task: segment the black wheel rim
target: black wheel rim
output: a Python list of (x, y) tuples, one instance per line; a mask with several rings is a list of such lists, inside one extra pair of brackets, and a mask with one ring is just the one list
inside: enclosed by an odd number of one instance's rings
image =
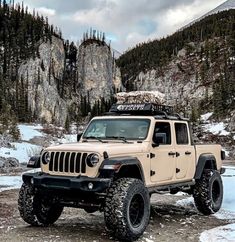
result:
[(129, 210), (129, 214), (130, 222), (133, 227), (138, 227), (141, 223), (143, 219), (144, 215), (144, 201), (143, 197), (139, 194), (135, 194), (137, 195), (134, 195), (130, 203)]
[(213, 183), (212, 188), (212, 199), (214, 203), (217, 203), (220, 197), (220, 186), (218, 181), (216, 179)]
[(49, 202), (44, 199), (40, 197), (37, 197), (37, 200), (38, 204), (35, 208), (36, 212), (37, 210), (37, 215), (44, 219), (45, 220), (47, 219), (48, 215), (50, 212), (52, 206)]

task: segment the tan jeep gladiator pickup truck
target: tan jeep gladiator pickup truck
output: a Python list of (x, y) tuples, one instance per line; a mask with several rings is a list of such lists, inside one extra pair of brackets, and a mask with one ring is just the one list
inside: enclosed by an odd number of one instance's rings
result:
[(53, 224), (60, 216), (65, 206), (81, 208), (90, 213), (97, 211), (103, 211), (107, 229), (119, 240), (134, 241), (142, 235), (148, 225), (150, 216), (150, 194), (168, 192), (172, 194), (182, 191), (192, 195), (198, 210), (206, 216), (216, 212), (220, 209), (223, 197), (223, 187), (220, 174), (225, 170), (221, 168), (224, 155), (220, 145), (194, 145), (191, 136), (188, 120), (174, 113), (172, 107), (148, 103), (146, 104), (115, 104), (104, 116), (96, 117), (91, 120), (84, 133), (78, 136), (78, 142), (70, 144), (64, 144), (44, 149), (40, 156), (34, 156), (29, 160), (28, 167), (36, 168), (41, 167), (41, 171), (37, 173), (27, 173), (23, 175), (23, 184), (19, 193), (18, 205), (21, 216), (25, 222), (36, 226)]

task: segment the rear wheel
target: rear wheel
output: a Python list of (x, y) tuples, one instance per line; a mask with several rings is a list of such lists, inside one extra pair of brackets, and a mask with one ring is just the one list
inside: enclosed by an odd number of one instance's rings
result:
[(121, 178), (115, 182), (110, 188), (107, 195), (104, 212), (105, 220), (107, 228), (111, 230), (115, 237), (122, 241), (133, 241), (137, 239), (142, 235), (146, 228), (149, 222), (150, 212), (150, 201), (149, 194), (142, 181), (137, 179), (129, 178)]
[(196, 181), (196, 182), (193, 193), (195, 204), (198, 210), (205, 215), (209, 215), (214, 213), (218, 211), (221, 207), (223, 198), (223, 186), (221, 177), (219, 172), (214, 170), (205, 170), (202, 175), (201, 179)]

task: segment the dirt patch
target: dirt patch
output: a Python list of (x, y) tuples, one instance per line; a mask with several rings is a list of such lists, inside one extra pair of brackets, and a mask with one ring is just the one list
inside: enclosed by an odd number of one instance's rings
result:
[[(0, 233), (1, 241), (20, 241), (24, 242), (31, 241), (60, 241), (103, 242), (114, 241), (114, 239), (110, 236), (106, 230), (102, 213), (97, 212), (93, 214), (88, 214), (83, 210), (71, 208), (66, 208), (58, 221), (53, 226), (47, 227), (32, 227), (23, 222), (19, 215), (17, 208), (18, 190), (11, 190), (0, 193)], [(147, 242), (154, 241), (161, 241), (170, 242), (174, 241), (181, 242), (185, 241), (198, 242), (200, 233), (208, 229), (227, 224), (226, 221), (216, 219), (214, 216), (201, 216), (194, 207), (190, 206), (183, 207), (175, 205), (177, 201), (187, 197), (183, 196), (155, 195), (152, 198), (151, 218), (150, 223), (144, 235), (139, 241)]]

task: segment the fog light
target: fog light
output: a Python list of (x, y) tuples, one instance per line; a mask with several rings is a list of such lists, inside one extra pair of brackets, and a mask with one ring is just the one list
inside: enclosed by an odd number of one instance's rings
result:
[(93, 183), (88, 183), (88, 187), (91, 191), (93, 188)]
[(33, 186), (34, 182), (33, 178), (32, 177), (30, 180), (30, 182)]

